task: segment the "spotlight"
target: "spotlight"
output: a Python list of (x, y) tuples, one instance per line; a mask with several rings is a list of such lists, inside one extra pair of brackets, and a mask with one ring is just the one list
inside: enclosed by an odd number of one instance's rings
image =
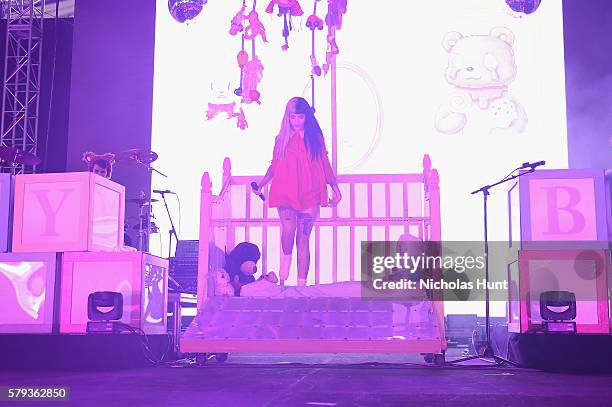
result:
[[(104, 291), (91, 293), (88, 297), (88, 308), (87, 312), (89, 320), (87, 324), (87, 332), (120, 332), (122, 323), (119, 321), (122, 317), (123, 311), (123, 298), (122, 294), (117, 292)], [(105, 311), (99, 309), (103, 307), (111, 309)]]
[(540, 293), (540, 313), (543, 320), (543, 324), (545, 332), (559, 332), (576, 333), (576, 324), (574, 320), (576, 317), (576, 298), (574, 293), (567, 291), (548, 291)]
[(182, 23), (188, 20), (195, 18), (202, 10), (204, 5), (207, 4), (207, 0), (168, 0), (168, 7), (171, 14), (178, 22)]
[(531, 14), (537, 10), (540, 5), (541, 0), (506, 0), (507, 5), (511, 8), (514, 12), (527, 14)]

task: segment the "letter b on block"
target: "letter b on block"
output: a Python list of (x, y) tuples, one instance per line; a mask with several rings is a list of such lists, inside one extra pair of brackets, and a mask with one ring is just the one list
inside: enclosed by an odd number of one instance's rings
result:
[(566, 178), (568, 179), (533, 179), (529, 181), (530, 221), (531, 239), (538, 241), (572, 241), (597, 240), (596, 200), (593, 179)]

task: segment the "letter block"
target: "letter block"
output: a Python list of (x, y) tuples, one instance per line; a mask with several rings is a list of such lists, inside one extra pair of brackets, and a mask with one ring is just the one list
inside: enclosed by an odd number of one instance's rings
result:
[(565, 250), (519, 250), (517, 260), (508, 264), (508, 284), (509, 288), (508, 311), (508, 328), (510, 332), (523, 333), (532, 332), (542, 327), (542, 319), (540, 312), (540, 294), (545, 291), (568, 291), (574, 293), (576, 298), (576, 321), (577, 333), (590, 333), (607, 334), (610, 330), (608, 288), (608, 280), (611, 269), (609, 250), (589, 249)]
[(123, 246), (123, 232), (125, 201), (125, 187), (92, 173), (80, 172), (77, 173), (16, 175), (15, 182), (13, 237), (12, 251), (17, 252), (43, 252), (47, 251), (58, 252), (83, 251), (114, 251)]
[(14, 177), (10, 174), (2, 173), (0, 176), (0, 252), (6, 252), (10, 251), (10, 246), (12, 227), (12, 217), (11, 219), (13, 200), (13, 195)]
[(54, 304), (56, 287), (57, 253), (5, 253), (0, 255), (0, 333), (52, 333), (54, 324)]
[(522, 249), (593, 248), (609, 249), (609, 241), (607, 221), (609, 209), (606, 196), (606, 186), (603, 169), (572, 169), (570, 170), (541, 170), (523, 176), (510, 186), (508, 193), (509, 229), (509, 240), (516, 250)]
[(96, 253), (88, 252), (72, 252), (63, 254), (61, 268), (60, 333), (85, 333), (88, 320), (88, 297), (90, 293), (98, 291), (109, 291), (121, 293), (123, 297), (123, 315), (120, 321), (135, 328), (139, 328), (148, 334), (165, 334), (167, 325), (167, 312), (168, 260), (160, 258), (141, 252)]

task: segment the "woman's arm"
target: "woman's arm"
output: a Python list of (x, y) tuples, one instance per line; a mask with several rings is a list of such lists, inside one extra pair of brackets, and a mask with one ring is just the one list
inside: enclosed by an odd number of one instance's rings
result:
[(274, 166), (270, 165), (266, 173), (263, 178), (262, 178), (258, 184), (259, 190), (261, 190), (266, 184), (270, 182), (274, 175)]
[(323, 136), (321, 135), (322, 154), (321, 158), (322, 160), (324, 173), (326, 181), (332, 188), (333, 194), (332, 198), (330, 201), (330, 206), (335, 206), (342, 199), (342, 195), (338, 186), (336, 176), (333, 170), (328, 157), (328, 153), (326, 148)]
[(263, 178), (259, 181), (258, 186), (259, 190), (254, 190), (255, 193), (260, 192), (265, 185), (270, 182), (274, 175), (276, 164), (278, 160), (278, 150), (277, 152), (278, 147), (276, 141), (273, 153), (273, 157), (270, 165), (268, 168), (266, 173)]

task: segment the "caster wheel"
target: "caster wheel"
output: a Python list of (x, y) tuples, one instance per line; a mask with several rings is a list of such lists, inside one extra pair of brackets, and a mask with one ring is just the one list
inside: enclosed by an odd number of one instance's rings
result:
[(207, 362), (208, 360), (208, 356), (205, 352), (204, 354), (197, 354), (195, 359), (196, 363), (196, 365), (200, 366), (204, 366)]
[(446, 361), (445, 360), (445, 355), (443, 354), (437, 354), (433, 355), (433, 363), (437, 366), (441, 366), (445, 365)]
[(424, 357), (424, 361), (427, 363), (434, 363), (434, 354), (425, 354)]
[(228, 356), (228, 353), (217, 353), (216, 355), (215, 353), (215, 358), (218, 363), (223, 363), (227, 360)]

